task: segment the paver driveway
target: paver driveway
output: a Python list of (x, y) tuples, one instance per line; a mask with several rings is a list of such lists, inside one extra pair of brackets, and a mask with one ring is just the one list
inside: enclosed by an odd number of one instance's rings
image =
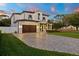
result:
[(28, 33), (24, 34), (14, 34), (19, 38), (26, 44), (32, 47), (33, 47), (46, 50), (53, 51), (68, 52), (66, 53), (78, 54), (79, 56), (79, 39), (72, 38), (68, 37), (59, 36), (53, 35), (49, 35), (45, 33)]

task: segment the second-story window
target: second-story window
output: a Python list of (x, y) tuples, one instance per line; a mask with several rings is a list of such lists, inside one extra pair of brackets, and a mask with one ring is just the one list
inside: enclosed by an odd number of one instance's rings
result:
[(46, 19), (44, 16), (42, 20), (45, 21)]
[(32, 20), (32, 15), (29, 15), (28, 18), (28, 20)]
[(38, 20), (40, 20), (40, 13), (38, 13)]

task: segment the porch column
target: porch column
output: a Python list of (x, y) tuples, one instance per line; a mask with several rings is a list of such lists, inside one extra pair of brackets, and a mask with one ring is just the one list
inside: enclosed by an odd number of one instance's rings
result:
[(40, 32), (40, 24), (37, 24), (36, 27), (36, 31), (37, 33)]
[(52, 30), (52, 24), (50, 24), (50, 30)]
[(22, 25), (19, 25), (19, 33), (22, 33)]

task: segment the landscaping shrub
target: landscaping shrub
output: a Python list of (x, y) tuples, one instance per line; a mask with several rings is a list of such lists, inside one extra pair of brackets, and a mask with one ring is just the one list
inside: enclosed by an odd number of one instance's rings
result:
[(1, 29), (0, 32), (0, 49), (1, 47), (1, 38), (2, 40), (1, 35)]
[(1, 40), (1, 35), (2, 37), (1, 31), (0, 29), (0, 42)]
[(61, 31), (53, 30), (46, 30), (46, 32), (59, 32)]
[(16, 33), (17, 33), (17, 31), (13, 32)]
[(1, 38), (1, 29), (0, 31), (0, 40)]

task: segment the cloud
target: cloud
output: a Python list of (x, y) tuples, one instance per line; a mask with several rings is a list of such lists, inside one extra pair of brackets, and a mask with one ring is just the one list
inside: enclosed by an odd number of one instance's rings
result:
[(0, 3), (0, 6), (6, 6), (6, 3)]
[(54, 6), (52, 6), (51, 9), (52, 12), (55, 12), (56, 11), (56, 7)]
[(65, 3), (64, 6), (64, 11), (71, 13), (75, 12), (79, 12), (79, 4), (71, 3)]
[(74, 9), (74, 12), (79, 12), (79, 7), (78, 7)]

